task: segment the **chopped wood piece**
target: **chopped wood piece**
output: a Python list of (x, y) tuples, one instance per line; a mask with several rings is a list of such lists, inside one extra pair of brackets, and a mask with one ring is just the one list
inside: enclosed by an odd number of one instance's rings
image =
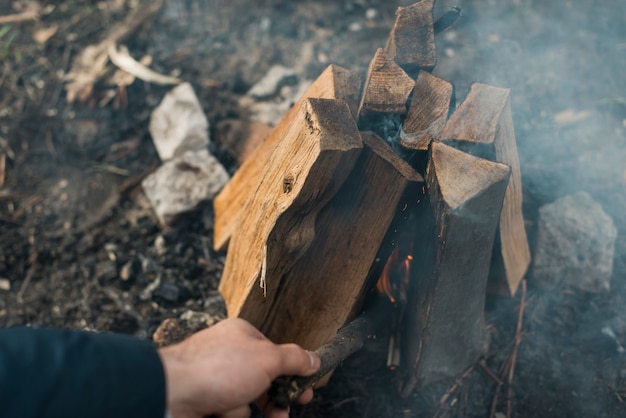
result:
[[(250, 320), (274, 342), (295, 342), (308, 349), (316, 349), (335, 335), (336, 331), (356, 314), (373, 283), (368, 280), (368, 272), (375, 259), (381, 243), (396, 213), (399, 202), (408, 184), (423, 183), (423, 178), (393, 152), (390, 146), (379, 137), (370, 132), (363, 132), (362, 136), (365, 147), (353, 171), (340, 190), (319, 215), (315, 227), (316, 239), (305, 255), (289, 271), (274, 275), (277, 281), (280, 276), (280, 292), (274, 296), (274, 301), (262, 304), (259, 291), (242, 313), (243, 318)], [(264, 318), (257, 322), (255, 318)]]
[[(340, 187), (349, 174), (362, 148), (361, 138), (348, 108), (344, 101), (323, 99), (305, 100), (265, 169), (257, 188), (253, 191), (245, 205), (239, 227), (232, 236), (225, 267), (219, 289), (225, 299), (229, 316), (239, 316), (246, 302), (254, 296), (258, 296), (258, 308), (271, 305), (282, 276), (276, 272), (297, 261), (315, 238), (315, 223), (318, 213)], [(263, 318), (252, 318), (256, 323)]]
[(359, 108), (359, 120), (371, 113), (390, 113), (405, 114), (407, 110), (407, 101), (412, 90), (416, 82), (379, 47), (369, 66)]
[(426, 151), (431, 141), (439, 138), (447, 120), (453, 98), (454, 89), (452, 84), (425, 71), (420, 71), (416, 82), (408, 112), (400, 133), (400, 140), (403, 147), (417, 150)]
[(426, 176), (429, 204), (421, 205), (423, 227), (417, 241), (414, 265), (417, 271), (410, 284), (405, 322), (406, 357), (414, 373), (403, 390), (403, 395), (408, 396), (412, 390), (442, 378), (455, 376), (464, 370), (484, 352), (488, 339), (484, 319), (485, 295), (493, 244), (510, 172), (509, 166), (476, 157), (434, 141)]
[(385, 52), (397, 63), (411, 75), (415, 76), (420, 68), (429, 71), (434, 68), (437, 59), (433, 23), (433, 0), (422, 0), (406, 7), (399, 7), (396, 12), (396, 21), (391, 31), (385, 47)]
[(225, 249), (231, 236), (236, 229), (239, 222), (244, 205), (250, 195), (259, 184), (260, 176), (278, 143), (282, 138), (301, 107), (305, 98), (316, 98), (339, 99), (345, 101), (349, 106), (352, 116), (356, 117), (360, 84), (360, 76), (356, 73), (335, 65), (330, 65), (309, 88), (303, 96), (287, 113), (266, 138), (245, 161), (216, 198), (214, 202), (215, 214), (214, 237), (214, 249), (219, 250)]
[(499, 240), (501, 244), (499, 254), (502, 258), (506, 280), (511, 295), (515, 294), (528, 268), (531, 257), (523, 219), (521, 174), (510, 104), (510, 90), (491, 86), (484, 84), (476, 83), (471, 86), (469, 94), (462, 104), (457, 108), (446, 125), (441, 137), (444, 142), (479, 156), (509, 165), (512, 171), (499, 224)]
[[(406, 162), (399, 158), (383, 140), (370, 133), (362, 133), (364, 148), (352, 172), (341, 188), (315, 218), (319, 205), (308, 204), (299, 209), (292, 205), (275, 224), (266, 241), (265, 260), (262, 264), (266, 290), (246, 287), (245, 279), (232, 293), (245, 296), (246, 300), (239, 303), (229, 304), (230, 297), (226, 297), (229, 315), (238, 315), (254, 324), (269, 338), (277, 343), (294, 342), (314, 351), (335, 335), (336, 331), (353, 317), (362, 303), (366, 292), (373, 284), (368, 281), (368, 272), (393, 217), (406, 185), (424, 181)], [(248, 237), (240, 244), (239, 239), (248, 229), (243, 222), (231, 241), (223, 280), (232, 280), (237, 277), (247, 277), (249, 272), (230, 272), (231, 262), (236, 262), (234, 256), (243, 247), (249, 248), (255, 245)], [(296, 233), (315, 238), (304, 254), (294, 254), (289, 245), (293, 232), (284, 232), (285, 227), (300, 228)], [(247, 254), (238, 261), (248, 267), (254, 258)], [(259, 210), (258, 215), (264, 224), (267, 213)], [(270, 170), (264, 173), (260, 191)], [(287, 136), (276, 151), (284, 146)], [(265, 193), (266, 199), (271, 199), (271, 194)], [(304, 234), (301, 228), (310, 228)]]

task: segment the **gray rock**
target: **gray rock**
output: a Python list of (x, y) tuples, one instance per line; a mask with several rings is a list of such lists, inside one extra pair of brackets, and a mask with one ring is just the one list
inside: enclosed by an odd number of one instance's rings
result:
[(269, 70), (264, 77), (260, 80), (248, 91), (248, 95), (257, 99), (265, 99), (276, 95), (283, 86), (297, 83), (298, 76), (295, 70), (279, 65), (274, 65)]
[(298, 101), (310, 86), (311, 81), (307, 80), (292, 86), (285, 86), (280, 89), (280, 95), (270, 101), (257, 101), (249, 97), (243, 97), (239, 104), (244, 108), (247, 108), (251, 120), (273, 126), (277, 124), (294, 103)]
[(540, 208), (537, 243), (534, 265), (533, 280), (538, 284), (545, 287), (554, 287), (558, 285), (573, 287), (586, 292), (595, 292), (608, 291), (610, 287), (610, 279), (612, 274), (615, 243), (617, 231), (612, 219), (605, 213), (600, 205), (585, 191), (566, 196)]
[(145, 193), (154, 208), (161, 223), (165, 225), (170, 224), (178, 215), (193, 209), (201, 202), (212, 199), (226, 183), (229, 178), (228, 173), (215, 157), (206, 150), (186, 151), (184, 154), (165, 163), (158, 169), (144, 180), (142, 184)]
[(197, 331), (213, 325), (223, 318), (210, 315), (209, 313), (188, 310), (179, 316), (180, 320), (186, 321), (188, 328), (194, 331)]
[(191, 85), (187, 83), (182, 83), (166, 94), (161, 103), (151, 114), (149, 130), (158, 153), (162, 161), (166, 161), (187, 151), (206, 148), (209, 142), (208, 121)]
[(154, 296), (159, 297), (169, 302), (175, 302), (179, 299), (181, 291), (179, 287), (176, 283), (168, 282), (161, 282), (156, 288), (153, 293)]

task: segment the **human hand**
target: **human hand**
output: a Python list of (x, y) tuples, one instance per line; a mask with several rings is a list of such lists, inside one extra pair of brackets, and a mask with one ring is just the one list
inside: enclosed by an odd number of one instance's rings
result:
[[(192, 336), (180, 343), (159, 350), (165, 373), (167, 390), (167, 407), (173, 418), (199, 418), (211, 415), (230, 418), (248, 417), (250, 413), (249, 403), (255, 402), (268, 418), (288, 418), (288, 410), (277, 408), (267, 400), (266, 393), (274, 379), (281, 375), (299, 375), (306, 376), (314, 374), (320, 366), (320, 361), (316, 354), (304, 350), (295, 344), (275, 345), (250, 324), (242, 319), (233, 318), (225, 320)], [(308, 390), (299, 399), (299, 403), (308, 403), (312, 398), (312, 390)]]

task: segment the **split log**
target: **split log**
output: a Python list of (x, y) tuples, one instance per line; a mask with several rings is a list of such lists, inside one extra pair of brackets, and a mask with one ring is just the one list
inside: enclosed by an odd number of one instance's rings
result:
[(415, 77), (420, 69), (431, 71), (436, 64), (437, 57), (434, 37), (433, 16), (433, 0), (422, 0), (406, 7), (399, 7), (396, 12), (396, 21), (391, 31), (385, 47), (385, 52), (409, 74)]
[[(263, 269), (265, 277), (265, 292), (257, 287), (251, 288), (244, 281), (232, 286), (224, 283), (236, 281), (238, 277), (249, 277), (250, 271), (235, 273), (230, 264), (238, 262), (249, 267), (252, 250), (242, 256), (236, 256), (243, 248), (258, 245), (247, 237), (240, 247), (239, 238), (247, 229), (243, 224), (233, 236), (221, 288), (230, 288), (229, 296), (225, 295), (230, 316), (237, 315), (248, 320), (276, 343), (294, 342), (314, 351), (334, 336), (338, 329), (354, 317), (373, 283), (367, 280), (369, 271), (384, 236), (396, 211), (406, 185), (424, 181), (406, 162), (399, 158), (383, 140), (370, 133), (362, 133), (364, 148), (352, 172), (339, 191), (317, 215), (317, 220), (313, 219), (316, 207), (301, 207), (306, 213), (299, 213), (298, 207), (289, 207), (271, 230), (265, 243), (265, 260)], [(291, 255), (284, 228), (292, 225), (315, 228), (307, 234), (315, 237), (307, 251), (299, 257)], [(266, 213), (259, 209), (257, 216), (265, 223)], [(245, 300), (237, 300), (243, 293)], [(316, 178), (309, 176), (307, 183)], [(277, 150), (284, 147), (284, 140)], [(266, 171), (262, 184), (267, 176)]]
[(249, 301), (256, 291), (260, 292), (258, 304), (263, 307), (272, 301), (281, 277), (280, 270), (298, 260), (315, 238), (315, 221), (319, 212), (345, 181), (357, 159), (362, 147), (361, 139), (348, 107), (343, 101), (324, 99), (306, 99), (268, 162), (258, 185), (244, 205), (239, 226), (232, 236), (224, 270), (219, 289), (225, 300), (229, 317), (240, 316), (246, 303), (251, 310)]
[(423, 230), (418, 239), (415, 257), (416, 275), (409, 285), (407, 310), (405, 316), (405, 355), (413, 371), (402, 393), (406, 397), (416, 386), (421, 387), (439, 379), (457, 375), (484, 353), (488, 340), (484, 319), (485, 296), (494, 239), (510, 173), (509, 166), (476, 157), (434, 141), (426, 176), (427, 190), (430, 205), (421, 205)]
[(441, 139), (446, 143), (473, 154), (509, 165), (512, 171), (499, 224), (499, 234), (500, 250), (497, 254), (502, 260), (494, 260), (495, 264), (503, 264), (509, 294), (514, 295), (529, 266), (531, 257), (523, 219), (521, 174), (510, 104), (510, 90), (491, 86), (484, 84), (476, 83), (471, 86), (468, 96), (453, 114), (444, 129)]
[(254, 324), (274, 342), (295, 342), (308, 349), (316, 349), (331, 338), (337, 330), (355, 316), (374, 282), (368, 279), (368, 272), (375, 259), (384, 237), (397, 211), (400, 200), (406, 187), (415, 183), (423, 183), (423, 178), (403, 160), (395, 154), (387, 143), (371, 132), (363, 132), (362, 137), (365, 147), (350, 176), (337, 194), (320, 213), (316, 225), (316, 239), (305, 255), (281, 280), (281, 289), (274, 302), (261, 308), (262, 301), (258, 298), (245, 313), (245, 319), (264, 317), (263, 321)]
[(415, 81), (379, 47), (369, 65), (364, 87), (359, 107), (359, 120), (374, 113), (382, 113), (387, 114), (392, 113), (405, 115), (407, 111), (407, 102), (410, 94), (415, 85)]
[(356, 73), (335, 65), (330, 65), (317, 79), (298, 102), (293, 106), (276, 126), (263, 142), (241, 166), (228, 183), (214, 200), (215, 218), (214, 231), (214, 247), (217, 251), (226, 249), (229, 239), (237, 227), (242, 216), (242, 210), (247, 199), (258, 185), (261, 174), (277, 145), (298, 113), (305, 99), (310, 98), (323, 98), (344, 100), (350, 108), (352, 116), (356, 117), (360, 84), (360, 76)]
[(409, 149), (427, 151), (430, 143), (433, 139), (439, 139), (445, 125), (451, 109), (454, 105), (454, 89), (451, 83), (424, 71), (420, 71), (416, 83), (407, 115), (400, 132), (400, 141), (402, 146)]

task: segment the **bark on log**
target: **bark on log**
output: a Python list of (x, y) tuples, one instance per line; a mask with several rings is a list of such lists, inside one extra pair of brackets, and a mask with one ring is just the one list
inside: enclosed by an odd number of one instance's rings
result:
[(405, 115), (407, 111), (407, 101), (412, 90), (416, 82), (379, 47), (369, 65), (364, 87), (359, 107), (359, 120), (372, 114), (381, 113), (387, 114), (392, 113)]
[(430, 205), (420, 205), (422, 225), (416, 248), (414, 265), (417, 269), (409, 287), (405, 325), (406, 357), (413, 370), (402, 394), (407, 397), (416, 386), (420, 387), (442, 378), (455, 376), (476, 360), (485, 350), (488, 338), (484, 321), (484, 303), (492, 249), (510, 171), (506, 165), (478, 158), (440, 143), (433, 142), (431, 158), (426, 173), (427, 191)]
[(315, 221), (318, 213), (342, 185), (349, 174), (360, 153), (362, 146), (361, 139), (348, 107), (343, 101), (324, 99), (306, 99), (265, 168), (258, 186), (246, 202), (238, 228), (232, 236), (225, 267), (219, 289), (225, 299), (229, 316), (239, 316), (251, 297), (259, 292), (258, 306), (266, 306), (274, 300), (274, 294), (282, 277), (278, 272), (297, 261), (315, 238)]
[(263, 142), (241, 166), (214, 201), (215, 216), (214, 233), (214, 247), (217, 251), (226, 249), (229, 239), (238, 226), (246, 200), (258, 185), (261, 174), (277, 145), (284, 135), (297, 114), (306, 98), (323, 98), (344, 100), (349, 106), (352, 116), (356, 117), (360, 84), (360, 76), (356, 73), (335, 65), (330, 65), (310, 87), (300, 100), (293, 106)]
[(416, 82), (408, 112), (400, 133), (400, 141), (402, 146), (409, 149), (426, 151), (431, 141), (439, 139), (448, 118), (453, 101), (454, 90), (452, 84), (425, 71), (420, 71)]
[(514, 295), (529, 266), (531, 257), (523, 219), (521, 174), (510, 104), (510, 90), (491, 86), (485, 84), (473, 83), (467, 97), (455, 111), (446, 125), (441, 136), (442, 141), (472, 154), (503, 163), (511, 167), (511, 178), (507, 189), (499, 226), (499, 235), (500, 249), (497, 253), (503, 260), (495, 260), (495, 264), (504, 264), (505, 278), (510, 294)]
[(433, 23), (433, 0), (422, 0), (406, 7), (399, 7), (396, 12), (396, 21), (391, 31), (385, 47), (385, 52), (410, 75), (415, 77), (420, 68), (430, 72), (436, 64), (437, 59)]

